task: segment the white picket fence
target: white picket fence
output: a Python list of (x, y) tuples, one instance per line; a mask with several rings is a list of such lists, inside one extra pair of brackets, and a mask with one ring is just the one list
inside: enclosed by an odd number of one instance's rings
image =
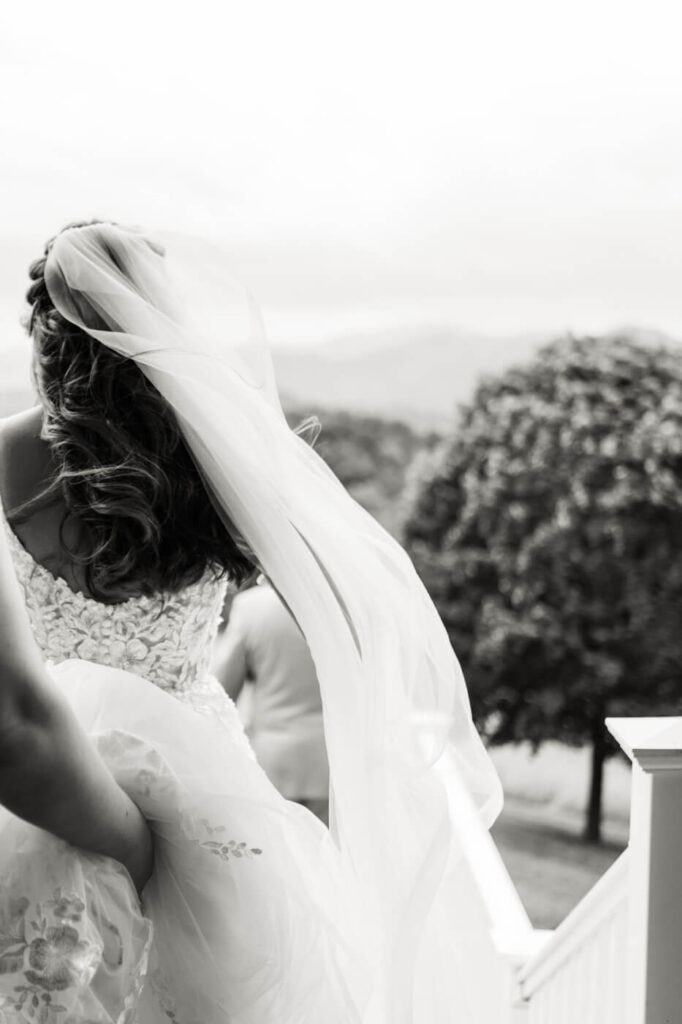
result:
[(624, 1021), (626, 1008), (625, 979), (627, 911), (628, 856), (627, 850), (611, 867), (583, 900), (556, 930), (538, 955), (528, 961), (517, 974), (517, 1008), (525, 1010), (527, 1024), (607, 1024)]
[(491, 956), (491, 979), (495, 977), (495, 1001), (489, 989), (485, 1024), (682, 1024), (682, 717), (608, 720), (608, 727), (632, 761), (632, 802), (629, 846), (566, 919), (552, 933), (533, 930), (519, 902), (516, 891), (492, 843), (470, 859), (471, 883), (488, 916)]

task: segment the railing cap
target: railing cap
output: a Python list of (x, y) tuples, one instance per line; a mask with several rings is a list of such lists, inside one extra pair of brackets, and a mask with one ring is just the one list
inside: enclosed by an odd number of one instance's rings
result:
[(682, 716), (676, 716), (644, 718), (606, 718), (606, 726), (631, 760), (638, 763), (645, 771), (682, 770)]

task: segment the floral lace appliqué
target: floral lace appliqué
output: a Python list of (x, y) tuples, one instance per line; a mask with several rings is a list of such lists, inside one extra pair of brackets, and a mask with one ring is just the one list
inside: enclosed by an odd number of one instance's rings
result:
[(15, 570), (23, 590), (32, 629), (45, 660), (56, 663), (77, 658), (137, 673), (164, 689), (180, 692), (190, 688), (208, 674), (213, 644), (220, 620), (226, 585), (209, 571), (197, 582), (176, 593), (135, 597), (118, 604), (107, 605), (72, 590), (64, 579), (57, 577), (34, 560), (8, 525), (0, 510), (9, 538)]
[[(258, 848), (248, 847), (245, 842), (238, 842), (234, 840), (205, 840), (198, 843), (201, 847), (218, 856), (222, 859), (226, 861), (232, 858), (250, 858), (261, 854), (262, 850)], [(219, 827), (215, 832), (222, 831)]]
[(81, 989), (89, 983), (101, 961), (102, 945), (85, 939), (78, 927), (86, 906), (81, 899), (56, 889), (53, 899), (33, 904), (25, 897), (11, 897), (0, 902), (3, 911), (0, 920), (0, 975), (4, 976), (0, 997), (0, 1021), (20, 1018), (42, 1024), (67, 1020), (64, 1016), (69, 1010), (69, 999), (59, 999), (70, 989)]
[(183, 830), (193, 844), (202, 848), (225, 861), (260, 856), (263, 852), (262, 848), (248, 846), (247, 842), (223, 838), (228, 829), (223, 825), (212, 825), (208, 819), (203, 818), (197, 819), (188, 814), (184, 814), (182, 824)]
[(152, 932), (148, 921), (136, 938), (139, 942), (132, 953), (134, 969), (124, 964), (123, 942), (119, 929), (94, 905), (86, 908), (86, 903), (78, 894), (56, 887), (51, 898), (33, 900), (0, 884), (0, 1024), (100, 1024), (111, 1021), (110, 1011), (100, 1004), (97, 993), (100, 967), (104, 970), (103, 986), (107, 991), (115, 975), (120, 971), (126, 987), (114, 1012), (118, 1024), (131, 1024), (134, 1019), (146, 973)]

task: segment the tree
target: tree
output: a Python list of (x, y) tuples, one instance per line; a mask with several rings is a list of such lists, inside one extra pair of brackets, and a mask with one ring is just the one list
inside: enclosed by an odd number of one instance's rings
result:
[(602, 722), (607, 715), (679, 712), (682, 690), (682, 351), (647, 348), (621, 336), (602, 339), (564, 339), (545, 347), (531, 364), (484, 382), (461, 414), (457, 429), (417, 491), (405, 527), (405, 541), (443, 619), (468, 680), (475, 718), (492, 743), (529, 740), (536, 746), (551, 737), (575, 744), (591, 743), (593, 763), (584, 835), (595, 842), (600, 838), (603, 763), (612, 750)]

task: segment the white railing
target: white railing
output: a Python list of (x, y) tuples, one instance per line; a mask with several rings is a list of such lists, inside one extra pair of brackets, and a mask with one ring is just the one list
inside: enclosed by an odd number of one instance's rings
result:
[[(488, 1017), (490, 1024), (599, 1024), (682, 1024), (682, 717), (651, 719), (612, 719), (606, 724), (632, 761), (632, 800), (629, 849), (618, 859), (560, 926), (544, 941), (536, 952), (517, 959), (505, 1015)], [(518, 929), (517, 946), (519, 950), (530, 940), (526, 928)], [(508, 948), (497, 942), (499, 959), (510, 965)]]
[[(461, 963), (457, 966), (466, 979), (466, 986), (469, 991), (473, 983), (477, 993), (476, 1006), (466, 1006), (465, 1024), (508, 1024), (512, 1019), (510, 1009), (517, 1001), (516, 973), (537, 951), (551, 933), (534, 929), (494, 842), (488, 833), (482, 830), (472, 829), (466, 837), (460, 869), (457, 874), (457, 891), (452, 893), (453, 904), (469, 925), (465, 941), (460, 950)], [(454, 1012), (452, 1024), (458, 1024), (460, 1018)]]
[(625, 970), (627, 925), (628, 855), (626, 850), (574, 910), (555, 931), (539, 953), (525, 964), (518, 974), (520, 1005), (526, 1009), (526, 1024), (623, 1024), (625, 1017)]

